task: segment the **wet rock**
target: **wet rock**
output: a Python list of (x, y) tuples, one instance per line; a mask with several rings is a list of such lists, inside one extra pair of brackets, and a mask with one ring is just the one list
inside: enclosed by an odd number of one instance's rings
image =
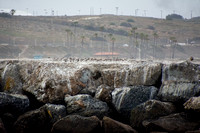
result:
[(159, 100), (148, 100), (148, 101), (137, 106), (131, 111), (130, 123), (133, 128), (138, 127), (136, 128), (142, 127), (142, 121), (146, 120), (160, 118), (158, 117), (168, 115), (175, 112), (176, 111), (176, 107), (171, 103), (158, 101)]
[(1, 87), (4, 92), (16, 94), (21, 94), (22, 92), (22, 88), (23, 86), (20, 74), (20, 68), (18, 64), (8, 63), (5, 67), (1, 75), (1, 83), (2, 81), (1, 86), (3, 87)]
[(148, 100), (155, 98), (158, 89), (152, 86), (148, 87), (144, 86), (132, 86), (134, 87), (130, 87), (116, 88), (112, 93), (112, 102), (118, 112), (124, 116), (128, 118), (130, 117), (130, 113), (133, 108), (142, 103), (147, 101)]
[(81, 116), (77, 115), (71, 115), (67, 116), (58, 121), (54, 124), (52, 129), (52, 133), (62, 133), (60, 132), (65, 133), (63, 132), (72, 133), (91, 133), (96, 132), (94, 133), (99, 133), (103, 130), (101, 130), (100, 121), (96, 116), (86, 117)]
[(111, 103), (112, 101), (112, 97), (111, 93), (113, 89), (111, 87), (104, 85), (102, 85), (98, 87), (96, 92), (95, 97), (96, 98), (102, 101), (107, 103)]
[(115, 132), (120, 133), (137, 133), (137, 131), (133, 129), (128, 125), (122, 123), (112, 119), (108, 117), (104, 117), (102, 123), (104, 130), (105, 133), (117, 133)]
[(163, 84), (158, 93), (158, 95), (162, 101), (177, 102), (184, 102), (186, 101), (191, 97), (198, 95), (200, 92), (200, 87), (199, 83), (189, 83), (173, 82), (166, 82), (168, 83), (163, 83)]
[(46, 104), (42, 107), (41, 108), (43, 109), (47, 112), (50, 118), (50, 123), (52, 124), (64, 117), (66, 116), (66, 107), (63, 105), (48, 104)]
[(199, 82), (200, 78), (200, 68), (198, 64), (194, 64), (190, 62), (186, 61), (186, 62), (179, 63), (175, 63), (169, 64), (163, 66), (162, 77), (162, 81), (164, 82), (168, 81), (169, 82), (173, 81), (189, 83), (195, 82)]
[(118, 67), (118, 68), (103, 69), (102, 72), (103, 80), (104, 84), (105, 84), (111, 87), (117, 88), (129, 86), (134, 86), (141, 85), (148, 86), (153, 85), (157, 83), (161, 75), (161, 71), (162, 65), (159, 63), (153, 63), (155, 64), (148, 63), (144, 64), (140, 63), (142, 64), (132, 65), (127, 65), (129, 66), (124, 65), (123, 68)]
[(2, 114), (6, 112), (12, 113), (17, 115), (20, 114), (24, 113), (28, 108), (29, 106), (29, 101), (28, 97), (24, 96), (25, 95), (15, 94), (9, 94), (2, 92), (0, 92), (0, 114)]
[(80, 95), (73, 96), (69, 96), (69, 95), (65, 97), (65, 99), (67, 111), (68, 114), (77, 114), (83, 116), (91, 116), (95, 115), (100, 118), (107, 114), (109, 109), (106, 103), (98, 100), (94, 98), (93, 99), (90, 95), (84, 94), (78, 94)]
[(39, 109), (32, 111), (26, 113), (20, 116), (17, 120), (14, 125), (14, 129), (16, 133), (37, 133), (35, 132), (40, 133), (48, 132), (51, 130), (47, 128), (48, 126), (48, 124), (50, 120), (45, 110), (40, 108), (41, 109)]
[(196, 130), (198, 128), (199, 124), (198, 122), (191, 121), (188, 119), (186, 114), (184, 113), (176, 113), (178, 114), (173, 114), (166, 116), (160, 117), (159, 119), (151, 121), (145, 121), (143, 122), (143, 126), (145, 127), (147, 131), (162, 131), (173, 132), (180, 133), (188, 131)]
[(187, 102), (184, 103), (184, 108), (188, 110), (193, 110), (199, 112), (200, 112), (200, 96), (198, 97), (194, 97), (190, 98)]

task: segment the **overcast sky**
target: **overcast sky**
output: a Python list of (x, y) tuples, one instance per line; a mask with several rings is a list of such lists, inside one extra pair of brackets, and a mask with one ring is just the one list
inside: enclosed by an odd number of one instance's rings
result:
[(39, 15), (48, 15), (52, 14), (51, 10), (54, 10), (54, 14), (57, 15), (88, 15), (93, 14), (91, 15), (108, 14), (116, 14), (116, 7), (118, 7), (118, 15), (135, 15), (140, 16), (155, 17), (160, 18), (161, 16), (161, 10), (163, 19), (166, 15), (174, 13), (182, 15), (185, 18), (190, 18), (191, 16), (191, 11), (193, 17), (200, 16), (200, 0), (0, 0), (0, 7), (1, 11), (8, 9), (6, 10), (14, 9), (20, 13)]

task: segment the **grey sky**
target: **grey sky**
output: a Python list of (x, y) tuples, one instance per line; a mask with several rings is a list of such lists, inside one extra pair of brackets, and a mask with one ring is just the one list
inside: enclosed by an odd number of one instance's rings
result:
[(26, 13), (40, 15), (44, 15), (45, 13), (44, 9), (46, 9), (48, 16), (51, 12), (51, 10), (55, 10), (55, 15), (65, 15), (63, 14), (70, 15), (87, 15), (91, 14), (98, 15), (100, 14), (100, 9), (102, 14), (116, 14), (116, 7), (119, 7), (118, 12), (119, 15), (135, 15), (136, 8), (137, 9), (139, 9), (137, 13), (138, 16), (145, 16), (145, 12), (146, 12), (146, 16), (151, 17), (156, 17), (160, 18), (161, 16), (161, 9), (163, 17), (174, 12), (181, 15), (186, 18), (190, 18), (191, 14), (191, 10), (192, 12), (193, 17), (198, 16), (200, 16), (200, 0), (0, 0), (0, 9), (15, 9), (18, 11), (23, 11)]

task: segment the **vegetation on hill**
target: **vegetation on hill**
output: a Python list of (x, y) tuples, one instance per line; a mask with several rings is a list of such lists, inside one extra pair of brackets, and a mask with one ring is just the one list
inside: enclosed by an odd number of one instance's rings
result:
[[(71, 48), (78, 48), (80, 47), (89, 49), (90, 47), (93, 52), (103, 51), (110, 52), (114, 49), (121, 53), (122, 53), (121, 49), (125, 49), (128, 57), (139, 56), (142, 58), (151, 57), (160, 57), (157, 55), (157, 50), (161, 50), (165, 45), (170, 44), (170, 37), (175, 37), (177, 41), (176, 43), (185, 43), (189, 42), (194, 38), (198, 38), (200, 34), (200, 24), (195, 21), (188, 21), (180, 19), (174, 19), (170, 21), (163, 19), (150, 18), (142, 17), (124, 16), (108, 15), (102, 15), (98, 16), (13, 16), (10, 18), (4, 17), (0, 17), (0, 44), (19, 45), (27, 45), (33, 47), (58, 47), (62, 46), (72, 50)], [(122, 46), (125, 44), (128, 44), (128, 48)], [(42, 54), (47, 54), (43, 50)], [(156, 37), (154, 33), (157, 33)]]
[(177, 19), (183, 20), (183, 16), (176, 14), (171, 14), (166, 16), (166, 20), (170, 20)]

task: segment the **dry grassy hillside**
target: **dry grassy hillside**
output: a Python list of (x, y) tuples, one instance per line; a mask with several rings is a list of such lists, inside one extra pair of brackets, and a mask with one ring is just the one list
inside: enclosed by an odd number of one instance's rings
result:
[[(96, 52), (105, 51), (111, 52), (112, 48), (112, 43), (114, 43), (115, 50), (125, 57), (137, 58), (139, 45), (141, 44), (142, 51), (146, 53), (141, 56), (146, 59), (146, 56), (153, 57), (153, 50), (157, 51), (159, 56), (156, 58), (171, 58), (166, 56), (171, 49), (165, 47), (169, 42), (169, 37), (175, 37), (178, 43), (187, 43), (187, 40), (190, 40), (194, 38), (200, 37), (200, 21), (182, 20), (168, 20), (151, 18), (127, 16), (102, 15), (100, 16), (74, 16), (70, 17), (66, 16), (54, 16), (50, 17), (44, 16), (14, 16), (10, 18), (4, 18), (0, 17), (0, 44), (4, 44), (13, 45), (13, 47), (21, 45), (27, 45), (25, 46), (17, 47), (17, 51), (14, 50), (16, 54), (12, 57), (20, 56), (33, 58), (32, 57), (39, 54), (51, 57), (69, 55), (89, 57), (93, 55)], [(1, 52), (1, 57), (10, 57), (13, 50), (4, 45), (0, 47), (1, 51), (3, 48), (8, 50), (9, 56), (5, 55)], [(192, 53), (187, 53), (184, 48), (179, 48), (179, 57), (188, 56)], [(136, 33), (138, 33), (137, 42), (135, 37), (130, 34), (132, 27), (137, 27)], [(141, 32), (149, 38), (143, 41), (140, 37)], [(153, 34), (155, 31), (158, 35), (156, 41), (156, 49)], [(125, 44), (129, 44), (128, 48), (122, 46)], [(159, 52), (165, 54), (160, 56)], [(193, 51), (194, 55), (198, 55)], [(76, 50), (80, 48), (83, 50)], [(170, 50), (163, 50), (168, 49)]]

